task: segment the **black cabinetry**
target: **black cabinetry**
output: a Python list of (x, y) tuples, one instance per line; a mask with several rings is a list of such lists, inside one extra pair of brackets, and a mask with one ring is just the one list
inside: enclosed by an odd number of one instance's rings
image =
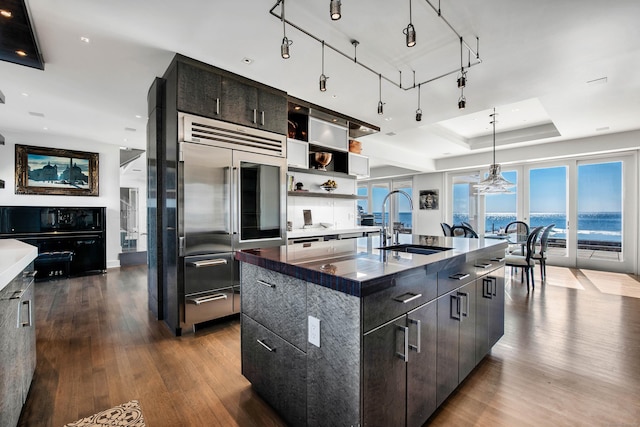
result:
[(287, 98), (285, 93), (245, 78), (183, 56), (177, 55), (165, 76), (171, 88), (175, 83), (176, 108), (180, 111), (274, 132), (285, 135), (287, 128)]
[(38, 257), (35, 261), (36, 279), (40, 280), (49, 278), (81, 275), (93, 272), (104, 272), (106, 268), (106, 241), (105, 208), (101, 207), (0, 207), (0, 238), (14, 238), (38, 247)]

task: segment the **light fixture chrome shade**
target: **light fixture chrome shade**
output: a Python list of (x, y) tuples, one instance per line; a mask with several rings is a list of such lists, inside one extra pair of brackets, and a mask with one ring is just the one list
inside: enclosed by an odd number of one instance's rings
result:
[(422, 117), (422, 110), (418, 108), (416, 111), (416, 118), (415, 116), (416, 121), (421, 121)]
[(466, 85), (466, 72), (464, 71), (463, 70), (459, 76), (458, 75), (457, 84), (458, 88), (464, 88)]
[(324, 92), (326, 91), (326, 87), (327, 77), (323, 74), (321, 74), (319, 81), (319, 87), (320, 91)]
[(383, 107), (384, 103), (383, 105), (382, 101), (379, 101), (377, 111), (379, 115), (383, 115), (384, 114)]
[(512, 188), (516, 185), (504, 178), (501, 174), (501, 166), (495, 162), (495, 124), (496, 122), (495, 117), (496, 115), (494, 107), (494, 112), (489, 116), (493, 118), (491, 122), (493, 126), (493, 162), (489, 167), (489, 175), (485, 178), (472, 186), (477, 189), (477, 194), (511, 194), (510, 188)]
[(411, 47), (415, 46), (416, 42), (416, 34), (414, 26), (410, 23), (409, 23), (407, 27), (403, 30), (403, 34), (405, 34), (406, 38), (406, 43), (407, 47)]
[(330, 15), (332, 20), (339, 20), (341, 17), (341, 1), (339, 0), (331, 0), (330, 3)]
[(465, 109), (466, 107), (466, 99), (463, 94), (461, 96), (458, 101), (458, 108), (461, 109)]
[(294, 42), (291, 41), (287, 39), (289, 38), (285, 37), (284, 37), (282, 41), (281, 48), (281, 58), (286, 59), (290, 58), (289, 46)]

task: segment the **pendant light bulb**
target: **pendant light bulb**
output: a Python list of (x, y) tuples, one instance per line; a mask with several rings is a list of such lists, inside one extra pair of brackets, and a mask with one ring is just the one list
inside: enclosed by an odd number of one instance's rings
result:
[(377, 111), (379, 115), (383, 115), (384, 114), (383, 109), (384, 102), (383, 104), (382, 101), (379, 101)]
[(422, 117), (422, 112), (420, 104), (420, 93), (421, 85), (418, 85), (418, 107), (416, 111), (416, 115), (415, 118), (417, 122), (421, 121)]
[(330, 15), (332, 20), (339, 20), (341, 17), (341, 1), (339, 0), (331, 0), (330, 3)]
[(411, 47), (415, 46), (416, 42), (416, 34), (414, 26), (412, 24), (412, 13), (411, 0), (409, 0), (409, 7), (410, 17), (409, 21), (410, 21), (406, 28), (403, 30), (403, 34), (405, 34), (406, 38), (406, 45), (407, 47)]
[(458, 108), (461, 109), (465, 109), (466, 107), (466, 99), (464, 96), (463, 89), (461, 89), (461, 95), (458, 101)]
[(457, 84), (458, 88), (462, 88), (466, 87), (466, 70), (465, 72), (463, 68), (457, 80)]
[(321, 92), (325, 92), (326, 91), (326, 87), (327, 77), (323, 74), (321, 74), (319, 81), (319, 88)]

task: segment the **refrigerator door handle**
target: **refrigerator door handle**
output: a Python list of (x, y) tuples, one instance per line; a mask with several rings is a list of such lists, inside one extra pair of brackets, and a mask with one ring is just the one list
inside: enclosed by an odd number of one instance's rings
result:
[(239, 196), (240, 192), (239, 185), (239, 167), (233, 167), (233, 174), (231, 182), (232, 186), (232, 209), (231, 216), (233, 224), (232, 231), (233, 236), (239, 234), (238, 226), (240, 219)]
[(178, 240), (178, 250), (179, 256), (184, 256), (185, 248), (185, 242), (186, 238), (184, 237), (179, 237)]

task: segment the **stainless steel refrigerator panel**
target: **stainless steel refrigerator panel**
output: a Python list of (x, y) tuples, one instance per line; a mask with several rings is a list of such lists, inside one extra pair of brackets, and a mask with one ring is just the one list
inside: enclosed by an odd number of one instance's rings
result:
[(185, 289), (185, 295), (201, 293), (234, 286), (234, 272), (235, 262), (233, 253), (229, 252), (228, 253), (210, 254), (211, 255), (185, 257), (184, 261)]
[(231, 250), (231, 217), (231, 195), (232, 189), (231, 174), (232, 150), (191, 143), (181, 143), (181, 160), (179, 170), (180, 175), (179, 202), (180, 231), (182, 255), (186, 256)]
[(185, 324), (192, 325), (213, 319), (226, 316), (233, 314), (233, 307), (234, 293), (233, 288), (226, 288), (200, 294), (185, 296), (184, 305), (185, 303)]
[(234, 249), (243, 249), (285, 245), (286, 241), (285, 236), (286, 212), (286, 159), (237, 151), (233, 151), (234, 184), (233, 207), (233, 227)]

